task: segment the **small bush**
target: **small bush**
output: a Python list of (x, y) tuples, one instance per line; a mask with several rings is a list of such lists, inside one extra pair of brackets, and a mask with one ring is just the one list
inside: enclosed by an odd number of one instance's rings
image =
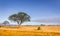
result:
[(1, 25), (0, 27), (1, 29)]
[(39, 28), (38, 26), (37, 30), (41, 30), (40, 26)]
[(45, 24), (41, 24), (41, 26), (45, 26)]

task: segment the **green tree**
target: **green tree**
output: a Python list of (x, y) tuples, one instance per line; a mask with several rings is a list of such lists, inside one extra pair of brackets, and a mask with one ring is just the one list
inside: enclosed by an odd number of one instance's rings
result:
[(24, 22), (30, 21), (30, 16), (27, 14), (23, 12), (19, 12), (19, 13), (11, 15), (10, 17), (9, 15), (9, 20), (14, 21), (18, 23), (18, 25), (20, 25)]

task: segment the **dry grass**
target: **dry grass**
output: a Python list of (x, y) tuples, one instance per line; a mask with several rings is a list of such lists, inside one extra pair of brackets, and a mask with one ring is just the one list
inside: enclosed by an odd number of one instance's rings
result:
[[(37, 28), (38, 26), (21, 26), (20, 28), (17, 28), (17, 27), (14, 28), (14, 27), (12, 28), (12, 27), (2, 27), (0, 28), (0, 36), (60, 36), (60, 33), (59, 30), (55, 30), (59, 32), (50, 31), (50, 29), (53, 30), (53, 29), (51, 29), (51, 27), (55, 27), (54, 29), (56, 28), (56, 29), (59, 29), (57, 27), (59, 27), (59, 26), (56, 27), (56, 26), (47, 27), (47, 26), (41, 26), (41, 30), (36, 30), (35, 28)], [(47, 30), (48, 28), (50, 28), (48, 33), (48, 31), (44, 31), (43, 28), (44, 27), (45, 30)], [(47, 28), (46, 27), (47, 27)]]

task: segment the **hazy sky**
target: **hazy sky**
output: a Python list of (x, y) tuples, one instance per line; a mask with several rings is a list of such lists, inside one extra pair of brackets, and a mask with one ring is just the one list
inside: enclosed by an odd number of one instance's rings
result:
[(36, 22), (33, 24), (40, 23), (60, 23), (60, 0), (0, 0), (0, 21), (1, 23), (6, 20), (8, 20), (8, 17), (13, 14), (20, 12), (24, 12), (30, 15), (31, 16), (31, 20), (32, 22), (30, 23), (28, 24), (32, 24), (33, 21), (34, 22)]

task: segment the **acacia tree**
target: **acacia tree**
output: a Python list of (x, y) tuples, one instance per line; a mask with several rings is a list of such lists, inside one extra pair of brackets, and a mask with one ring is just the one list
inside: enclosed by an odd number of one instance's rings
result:
[(3, 23), (6, 27), (6, 24), (10, 24), (9, 23), (8, 21), (4, 21)]
[(27, 14), (23, 12), (19, 12), (19, 13), (11, 15), (10, 17), (9, 15), (9, 20), (14, 21), (18, 23), (18, 25), (20, 25), (24, 22), (30, 21), (30, 16)]

